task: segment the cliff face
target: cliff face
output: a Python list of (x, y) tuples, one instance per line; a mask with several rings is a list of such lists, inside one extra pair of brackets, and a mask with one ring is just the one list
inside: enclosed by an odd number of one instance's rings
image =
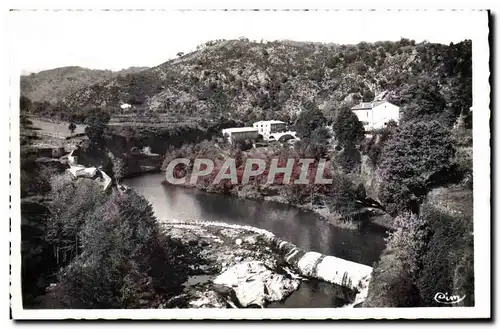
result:
[(380, 188), (382, 181), (381, 177), (377, 173), (376, 169), (372, 163), (371, 159), (366, 155), (361, 155), (361, 162), (360, 179), (361, 179), (366, 192), (367, 197), (372, 199), (380, 203), (379, 196)]

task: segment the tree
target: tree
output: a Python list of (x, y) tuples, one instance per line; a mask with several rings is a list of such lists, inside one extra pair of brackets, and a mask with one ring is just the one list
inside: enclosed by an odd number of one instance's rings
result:
[(20, 117), (20, 124), (21, 128), (26, 129), (30, 129), (28, 128), (32, 127), (33, 123), (26, 115), (21, 114)]
[(366, 90), (363, 94), (363, 101), (365, 102), (369, 102), (373, 101), (373, 100), (375, 96), (373, 92), (369, 90)]
[(115, 179), (117, 183), (120, 183), (125, 174), (125, 170), (126, 170), (124, 162), (121, 158), (115, 157), (112, 158), (113, 170), (113, 174)]
[(72, 136), (76, 128), (76, 125), (72, 122), (71, 122), (68, 127), (69, 131), (70, 130), (71, 134)]
[(319, 144), (328, 144), (330, 137), (331, 139), (331, 134), (329, 129), (323, 126), (318, 128), (317, 128), (312, 132), (310, 140), (312, 143)]
[(303, 109), (300, 113), (298, 117), (296, 125), (296, 129), (297, 133), (300, 137), (305, 138), (311, 137), (313, 131), (314, 131), (318, 128), (325, 126), (327, 121), (322, 112), (318, 109), (317, 105), (311, 102), (307, 102), (307, 103), (303, 105)]
[(412, 85), (406, 93), (401, 97), (403, 98), (402, 103), (404, 104), (402, 114), (402, 121), (421, 120), (437, 120), (442, 121), (445, 119), (446, 101), (442, 94), (436, 81), (425, 78)]
[(422, 266), (422, 256), (429, 240), (430, 235), (427, 220), (412, 214), (406, 213), (396, 217), (394, 223), (396, 230), (390, 233), (386, 239), (387, 245), (386, 250), (379, 261), (374, 267), (372, 279), (365, 304), (369, 307), (411, 307), (422, 306), (422, 299), (419, 292), (417, 282)]
[(360, 209), (360, 207), (356, 200), (359, 193), (351, 180), (347, 178), (347, 176), (340, 174), (334, 174), (332, 177), (333, 180), (327, 191), (328, 199), (327, 197), (326, 203), (331, 212), (338, 213), (345, 220), (351, 220), (354, 213)]
[(198, 250), (184, 245), (178, 240), (168, 238), (161, 233), (151, 205), (147, 200), (133, 191), (125, 194), (114, 193), (105, 204), (88, 217), (80, 233), (83, 252), (80, 257), (61, 273), (60, 278), (63, 294), (63, 301), (68, 307), (89, 308), (127, 308), (158, 307), (160, 303), (182, 291), (182, 284), (188, 276), (191, 257), (195, 257)]
[(29, 112), (32, 108), (32, 104), (31, 100), (27, 97), (25, 96), (21, 96), (20, 99), (20, 111), (23, 112)]
[(336, 141), (343, 147), (353, 146), (359, 143), (364, 137), (365, 131), (363, 126), (354, 113), (350, 109), (346, 108), (341, 108), (337, 114), (334, 122), (332, 127)]
[(383, 181), (380, 199), (387, 206), (389, 211), (393, 213), (408, 209), (411, 205), (421, 201), (427, 192), (427, 185), (431, 176), (444, 172), (449, 169), (454, 151), (449, 131), (438, 121), (427, 121), (417, 122), (413, 121), (399, 126), (384, 146), (380, 158), (379, 172)]
[(102, 146), (103, 140), (104, 135), (107, 129), (107, 125), (110, 119), (109, 113), (104, 112), (99, 109), (93, 109), (86, 118), (85, 123), (88, 125), (85, 129), (85, 133), (88, 137), (93, 146), (98, 147)]

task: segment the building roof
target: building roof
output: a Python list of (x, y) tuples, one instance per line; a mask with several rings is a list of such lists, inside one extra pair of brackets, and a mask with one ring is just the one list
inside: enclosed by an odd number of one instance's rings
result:
[(258, 129), (253, 127), (236, 127), (234, 128), (227, 128), (222, 130), (224, 134), (225, 133), (228, 132), (228, 133), (239, 132), (258, 132)]
[(384, 100), (379, 100), (381, 101), (363, 102), (351, 108), (351, 110), (364, 110), (371, 109), (386, 102), (389, 103), (388, 101)]
[(270, 123), (268, 124), (282, 123), (284, 124), (285, 122), (277, 120), (269, 120), (265, 121), (258, 121), (253, 124)]

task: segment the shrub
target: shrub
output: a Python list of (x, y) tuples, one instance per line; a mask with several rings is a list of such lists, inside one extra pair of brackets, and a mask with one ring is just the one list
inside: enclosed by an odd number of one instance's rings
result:
[(373, 92), (369, 90), (366, 90), (363, 94), (363, 101), (365, 102), (369, 102), (373, 101), (373, 100), (375, 96)]
[(372, 132), (372, 136), (369, 140), (365, 140), (361, 148), (364, 154), (367, 154), (371, 161), (375, 167), (378, 163), (382, 149), (386, 142), (390, 137), (395, 130), (398, 125), (392, 120), (388, 122), (387, 126), (381, 129)]
[(68, 127), (68, 129), (71, 133), (72, 134), (73, 134), (76, 128), (76, 125), (72, 122), (71, 122)]
[(326, 202), (331, 212), (339, 213), (345, 220), (351, 220), (360, 207), (357, 202), (357, 198), (359, 190), (354, 186), (353, 182), (344, 175), (339, 174), (335, 174), (332, 176), (333, 182), (329, 186), (326, 192), (327, 199)]
[(427, 223), (424, 219), (415, 215), (408, 214), (404, 214), (395, 218), (395, 226), (398, 228), (387, 237), (387, 246), (379, 262), (375, 264), (366, 302), (366, 306), (373, 307), (412, 307), (421, 306), (422, 301), (416, 282), (421, 266), (421, 256), (425, 250), (429, 235)]
[(340, 165), (344, 170), (346, 172), (353, 172), (360, 169), (361, 159), (361, 155), (359, 151), (354, 146), (351, 145), (344, 147), (341, 151), (336, 154), (335, 159), (336, 163)]
[(51, 190), (50, 181), (51, 177), (57, 173), (58, 169), (47, 166), (47, 167), (42, 166), (35, 162), (36, 158), (36, 154), (31, 154), (26, 150), (21, 150), (21, 163), (20, 167), (21, 189), (21, 196), (22, 198), (30, 196), (41, 195), (46, 195)]
[(473, 254), (474, 256), (472, 218), (448, 214), (430, 205), (426, 205), (423, 209), (423, 216), (429, 224), (431, 231), (431, 236), (426, 253), (422, 257), (422, 263), (423, 267), (417, 282), (424, 302), (426, 306), (446, 306), (435, 301), (434, 297), (437, 292), (447, 292), (451, 295), (465, 295), (464, 306), (474, 306), (474, 277)]

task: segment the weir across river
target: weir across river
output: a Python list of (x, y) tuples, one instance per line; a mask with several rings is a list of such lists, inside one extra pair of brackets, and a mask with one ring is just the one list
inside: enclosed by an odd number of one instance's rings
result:
[(171, 221), (163, 225), (179, 227), (185, 226), (190, 227), (198, 225), (201, 226), (211, 226), (236, 228), (261, 234), (270, 245), (280, 253), (284, 255), (284, 260), (286, 264), (301, 276), (307, 278), (317, 279), (348, 288), (356, 292), (355, 301), (345, 307), (352, 307), (363, 302), (366, 298), (369, 284), (371, 279), (372, 267), (332, 256), (326, 255), (316, 252), (306, 251), (289, 242), (280, 239), (270, 232), (266, 230), (249, 226), (214, 222), (179, 222)]

